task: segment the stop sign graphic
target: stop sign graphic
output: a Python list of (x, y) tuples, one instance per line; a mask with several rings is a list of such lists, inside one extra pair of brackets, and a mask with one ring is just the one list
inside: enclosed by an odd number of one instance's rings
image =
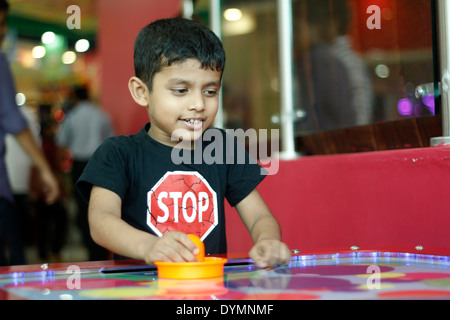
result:
[(147, 224), (159, 237), (170, 231), (179, 231), (188, 234), (197, 234), (203, 241), (218, 223), (217, 200), (216, 192), (212, 189), (207, 181), (197, 172), (167, 172), (147, 194)]

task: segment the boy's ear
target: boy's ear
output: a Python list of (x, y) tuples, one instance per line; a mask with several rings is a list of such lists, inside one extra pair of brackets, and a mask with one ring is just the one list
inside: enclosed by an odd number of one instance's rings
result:
[(147, 107), (148, 105), (147, 95), (148, 89), (146, 84), (140, 79), (134, 76), (130, 78), (128, 86), (132, 97), (136, 103), (142, 106)]

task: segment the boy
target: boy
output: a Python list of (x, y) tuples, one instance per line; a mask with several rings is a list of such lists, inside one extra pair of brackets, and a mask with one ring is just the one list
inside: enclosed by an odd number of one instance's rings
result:
[[(225, 61), (225, 54), (220, 40), (207, 28), (190, 20), (176, 18), (156, 21), (143, 28), (136, 39), (134, 57), (136, 75), (129, 80), (129, 90), (136, 103), (146, 108), (150, 121), (137, 135), (111, 138), (102, 145), (91, 159), (77, 185), (84, 197), (89, 198), (89, 223), (94, 241), (121, 256), (144, 260), (151, 265), (154, 261), (195, 262), (196, 247), (185, 234), (190, 233), (201, 235), (204, 241), (206, 254), (226, 253), (224, 197), (235, 207), (252, 237), (254, 245), (249, 254), (259, 268), (287, 264), (290, 258), (290, 252), (286, 245), (280, 241), (279, 225), (262, 200), (255, 188), (263, 178), (257, 164), (244, 164), (226, 164), (227, 151), (216, 150), (215, 158), (224, 160), (207, 164), (203, 161), (181, 162), (174, 161), (174, 154), (191, 155), (198, 151), (196, 142), (203, 140), (210, 129), (218, 109), (218, 98)], [(212, 143), (202, 143), (201, 152), (212, 147)]]

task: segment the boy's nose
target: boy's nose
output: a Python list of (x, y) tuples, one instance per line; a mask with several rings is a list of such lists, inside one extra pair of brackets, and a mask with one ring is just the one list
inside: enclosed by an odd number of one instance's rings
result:
[(196, 111), (203, 111), (205, 109), (204, 104), (193, 104), (193, 106), (192, 104), (190, 108), (189, 106), (189, 110)]
[(190, 105), (189, 110), (202, 111), (205, 109), (205, 102), (202, 94), (198, 94), (191, 102)]

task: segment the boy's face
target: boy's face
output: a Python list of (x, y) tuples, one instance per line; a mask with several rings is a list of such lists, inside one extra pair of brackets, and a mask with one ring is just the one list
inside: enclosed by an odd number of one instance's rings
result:
[(149, 135), (161, 143), (171, 146), (178, 146), (180, 138), (191, 147), (191, 143), (200, 138), (202, 134), (213, 122), (219, 107), (219, 92), (221, 84), (221, 72), (208, 69), (202, 69), (199, 61), (195, 59), (187, 59), (186, 61), (172, 65), (155, 74), (153, 81), (152, 92), (146, 90), (147, 102), (147, 109), (151, 124)]

